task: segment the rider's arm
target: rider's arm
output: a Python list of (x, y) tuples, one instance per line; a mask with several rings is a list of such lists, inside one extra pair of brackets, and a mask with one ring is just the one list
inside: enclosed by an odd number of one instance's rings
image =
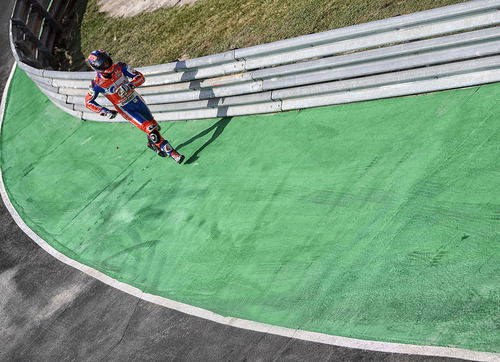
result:
[(119, 63), (120, 66), (124, 75), (131, 79), (130, 83), (132, 84), (134, 88), (138, 87), (144, 83), (145, 81), (143, 74), (131, 67), (124, 63)]
[(100, 87), (96, 86), (95, 82), (93, 80), (85, 98), (85, 106), (92, 111), (104, 116), (112, 117), (116, 112), (110, 110), (102, 106), (95, 100), (102, 91)]
[(116, 111), (112, 111), (102, 106), (98, 103), (96, 101), (97, 96), (102, 92), (102, 89), (97, 86), (93, 80), (89, 88), (89, 90), (85, 99), (85, 106), (92, 111), (98, 113), (102, 116), (107, 117), (111, 119), (116, 117)]
[(98, 87), (96, 86), (94, 81), (92, 81), (91, 85), (88, 90), (88, 92), (85, 98), (85, 105), (86, 107), (94, 112), (99, 113), (105, 108), (101, 106), (96, 100), (100, 92)]

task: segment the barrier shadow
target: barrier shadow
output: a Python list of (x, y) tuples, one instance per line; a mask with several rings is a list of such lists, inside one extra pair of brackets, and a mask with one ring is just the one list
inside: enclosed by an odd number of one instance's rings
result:
[(211, 137), (188, 158), (184, 163), (189, 165), (199, 159), (199, 154), (207, 147), (211, 144), (222, 134), (224, 130), (231, 121), (232, 117), (224, 117), (208, 128), (199, 133), (188, 140), (184, 142), (177, 146), (178, 151), (179, 150), (195, 141), (200, 138), (203, 137), (213, 131), (214, 131)]

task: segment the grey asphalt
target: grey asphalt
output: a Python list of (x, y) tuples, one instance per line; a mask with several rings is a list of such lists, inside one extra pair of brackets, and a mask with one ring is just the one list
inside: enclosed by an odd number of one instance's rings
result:
[[(210, 361), (446, 361), (451, 359), (389, 354), (331, 346), (229, 327), (185, 314), (143, 301), (108, 286), (60, 262), (40, 248), (17, 227), (4, 205), (0, 201), (0, 361)], [(8, 41), (8, 24), (14, 0), (3, 0), (4, 8), (0, 15), (0, 89), (3, 89), (13, 62)]]

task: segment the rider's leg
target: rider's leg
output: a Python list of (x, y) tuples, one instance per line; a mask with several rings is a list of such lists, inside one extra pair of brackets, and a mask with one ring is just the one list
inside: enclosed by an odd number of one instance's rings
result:
[(136, 99), (121, 107), (117, 107), (117, 109), (122, 115), (125, 118), (142, 130), (148, 135), (148, 147), (154, 150), (159, 155), (163, 157), (170, 156), (177, 162), (180, 163), (184, 160), (184, 156), (180, 155), (164, 137), (160, 133), (160, 127), (152, 115), (147, 106), (140, 97), (136, 97)]

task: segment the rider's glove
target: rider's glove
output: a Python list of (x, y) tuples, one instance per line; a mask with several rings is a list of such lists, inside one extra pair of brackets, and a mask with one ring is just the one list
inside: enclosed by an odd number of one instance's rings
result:
[(108, 108), (103, 108), (100, 113), (101, 116), (104, 116), (108, 118), (108, 119), (112, 119), (116, 117), (117, 113), (117, 111), (106, 109)]

